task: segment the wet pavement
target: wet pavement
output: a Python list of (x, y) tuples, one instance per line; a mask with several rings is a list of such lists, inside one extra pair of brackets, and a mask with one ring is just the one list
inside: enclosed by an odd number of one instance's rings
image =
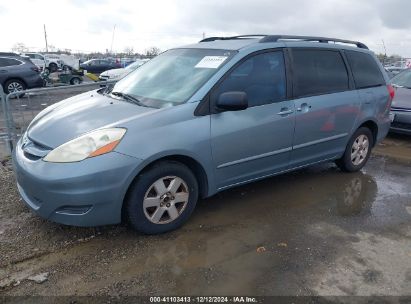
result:
[[(200, 201), (190, 221), (179, 230), (159, 236), (146, 236), (135, 233), (122, 226), (113, 226), (97, 228), (76, 228), (50, 223), (34, 216), (18, 199), (10, 172), (3, 172), (0, 187), (0, 287), (0, 295), (231, 295), (411, 295), (411, 162), (407, 158), (411, 151), (409, 138), (393, 136), (381, 145), (362, 172), (349, 174), (340, 172), (333, 164), (319, 165), (226, 191), (208, 199)], [(31, 276), (46, 273), (47, 280), (40, 284), (27, 279)]]

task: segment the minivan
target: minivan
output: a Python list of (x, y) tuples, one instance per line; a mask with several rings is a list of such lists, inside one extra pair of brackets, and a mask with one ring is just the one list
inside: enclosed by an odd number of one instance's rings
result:
[(55, 104), (42, 111), (31, 123), (13, 151), (13, 161), (17, 178), (17, 187), (26, 205), (42, 217), (62, 224), (82, 226), (106, 225), (127, 222), (132, 228), (147, 234), (163, 233), (181, 226), (191, 215), (198, 199), (208, 197), (226, 189), (321, 162), (335, 161), (341, 170), (349, 172), (358, 171), (366, 164), (372, 148), (387, 135), (390, 125), (390, 106), (395, 93), (384, 70), (368, 47), (360, 42), (318, 37), (268, 35), (248, 35), (244, 36), (207, 38), (195, 44), (169, 50), (151, 60), (112, 86), (81, 94)]

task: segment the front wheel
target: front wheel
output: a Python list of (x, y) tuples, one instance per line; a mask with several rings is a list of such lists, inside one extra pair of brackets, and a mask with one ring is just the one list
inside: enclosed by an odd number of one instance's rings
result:
[(361, 127), (355, 132), (348, 143), (345, 151), (343, 157), (336, 161), (336, 163), (341, 170), (348, 172), (353, 172), (358, 171), (364, 167), (370, 156), (373, 145), (373, 137), (372, 133), (369, 129), (365, 127)]
[(193, 173), (184, 165), (180, 163), (172, 161), (164, 161), (156, 164), (149, 169), (140, 174), (129, 190), (125, 203), (125, 208), (126, 216), (131, 227), (138, 231), (148, 234), (157, 234), (162, 233), (176, 229), (184, 224), (188, 219), (194, 210), (198, 197), (198, 183)]

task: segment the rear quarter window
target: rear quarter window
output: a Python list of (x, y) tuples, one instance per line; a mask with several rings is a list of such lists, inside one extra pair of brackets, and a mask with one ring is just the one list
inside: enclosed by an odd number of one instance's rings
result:
[(348, 61), (352, 71), (355, 84), (356, 88), (359, 89), (377, 86), (384, 85), (385, 81), (380, 69), (377, 64), (373, 56), (369, 54), (360, 52), (352, 51), (345, 51)]

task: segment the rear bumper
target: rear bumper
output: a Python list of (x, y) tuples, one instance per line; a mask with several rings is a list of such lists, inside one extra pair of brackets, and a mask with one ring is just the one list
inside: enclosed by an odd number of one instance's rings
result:
[(13, 164), (17, 181), (17, 186), (21, 196), (28, 207), (41, 217), (51, 221), (68, 225), (81, 226), (96, 226), (120, 223), (122, 204), (127, 189), (134, 177), (135, 171), (140, 162), (138, 159), (114, 152), (75, 163), (58, 164), (45, 162), (41, 159), (33, 161), (25, 157), (19, 143), (13, 153)]
[(411, 112), (401, 111), (391, 111), (391, 113), (396, 115), (395, 116), (393, 122), (391, 123), (390, 132), (397, 133), (406, 134), (410, 134), (411, 136)]

